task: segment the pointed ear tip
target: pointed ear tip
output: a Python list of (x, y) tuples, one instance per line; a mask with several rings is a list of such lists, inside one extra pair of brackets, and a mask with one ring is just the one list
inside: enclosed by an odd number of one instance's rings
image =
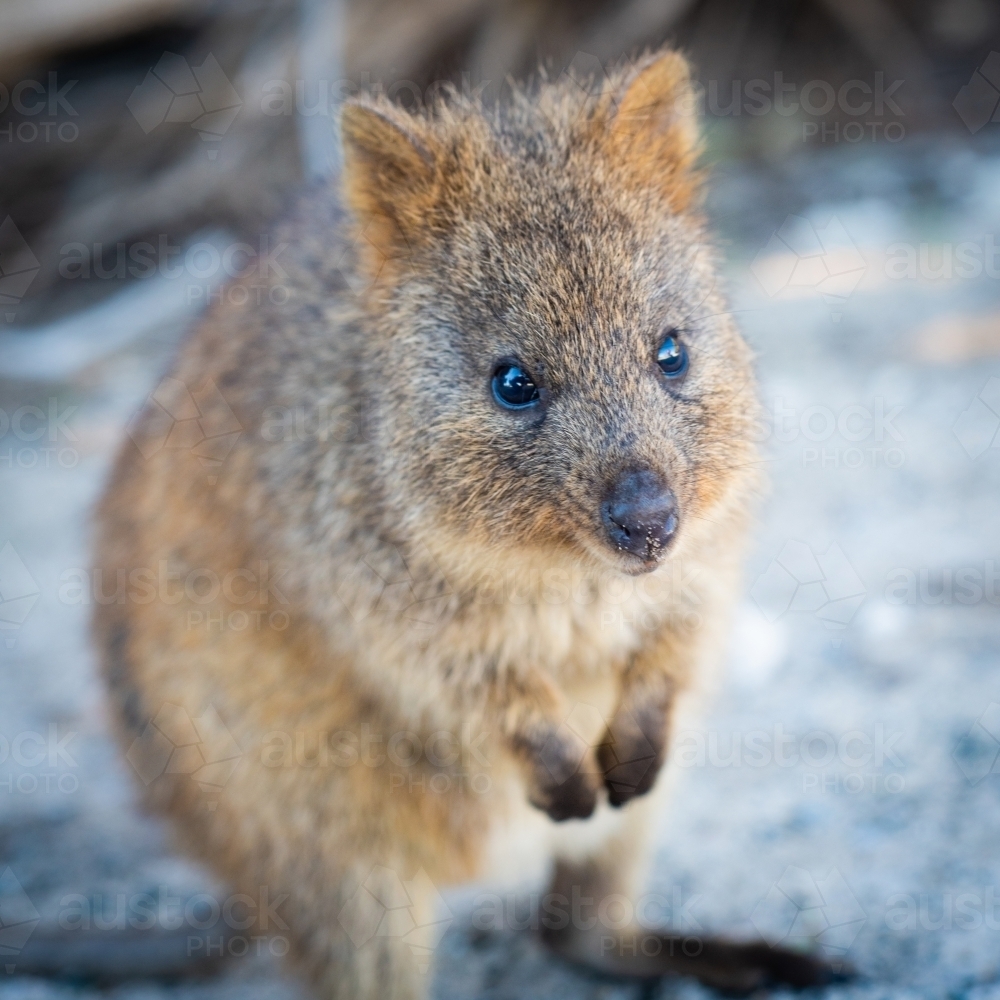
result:
[(370, 100), (355, 97), (345, 101), (340, 108), (340, 127), (342, 132), (349, 136), (354, 136), (371, 127), (379, 120), (386, 121), (386, 116), (380, 113)]
[(691, 66), (689, 61), (683, 53), (676, 49), (666, 48), (650, 54), (647, 62), (638, 75), (654, 77), (664, 84), (676, 86), (687, 84), (691, 78)]
[(405, 112), (390, 105), (384, 106), (371, 99), (362, 97), (346, 100), (340, 111), (340, 131), (345, 148), (371, 155), (396, 155), (408, 159), (414, 155), (429, 165), (432, 159), (428, 135), (418, 122)]

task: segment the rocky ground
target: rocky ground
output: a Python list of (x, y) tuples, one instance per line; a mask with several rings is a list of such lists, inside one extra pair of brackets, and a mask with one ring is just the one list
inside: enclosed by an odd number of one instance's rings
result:
[[(673, 809), (662, 818), (655, 883), (664, 918), (680, 931), (709, 929), (815, 948), (858, 969), (859, 979), (824, 992), (832, 997), (1000, 997), (1000, 680), (997, 671), (1000, 583), (1000, 269), (1000, 144), (988, 136), (973, 146), (956, 139), (849, 145), (789, 158), (780, 169), (734, 163), (718, 168), (710, 206), (727, 258), (725, 277), (740, 321), (757, 352), (767, 419), (761, 429), (773, 486), (764, 503), (729, 662), (729, 678), (701, 732), (678, 734), (673, 759), (680, 772)], [(153, 278), (133, 294), (28, 338), (0, 335), (0, 657), (0, 956), (0, 997), (39, 1000), (96, 995), (99, 988), (22, 975), (17, 955), (26, 934), (42, 935), (70, 910), (139, 891), (187, 899), (200, 891), (220, 891), (206, 874), (172, 853), (161, 826), (138, 813), (130, 771), (111, 745), (86, 630), (88, 609), (65, 584), (87, 563), (88, 515), (129, 419), (154, 385), (193, 306), (183, 279), (170, 285)], [(473, 927), (475, 889), (446, 898), (450, 924), (438, 951), (437, 998), (695, 997), (709, 992), (680, 979), (645, 987), (590, 977), (547, 956), (528, 931), (484, 932)], [(304, 997), (303, 989), (280, 968), (264, 942), (215, 978), (177, 983), (137, 979), (105, 989), (116, 998)]]

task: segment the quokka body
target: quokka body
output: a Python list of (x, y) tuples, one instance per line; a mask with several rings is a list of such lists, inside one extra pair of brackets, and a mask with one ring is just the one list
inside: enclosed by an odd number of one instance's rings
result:
[[(169, 816), (182, 842), (237, 887), (283, 893), (294, 959), (325, 997), (406, 998), (425, 995), (438, 889), (468, 880), (518, 882), (547, 871), (555, 894), (634, 898), (642, 890), (651, 821), (670, 781), (663, 764), (671, 722), (708, 685), (724, 641), (755, 478), (755, 395), (750, 356), (721, 299), (696, 202), (698, 145), (685, 60), (667, 51), (614, 70), (603, 81), (540, 83), (495, 111), (456, 95), (413, 117), (378, 96), (348, 102), (341, 115), (346, 167), (337, 182), (304, 191), (279, 227), (281, 295), (211, 307), (130, 431), (99, 511), (97, 563), (105, 571), (162, 565), (190, 584), (180, 601), (116, 602), (97, 607), (96, 630), (123, 743), (144, 779), (148, 801)], [(617, 972), (651, 975), (674, 969), (733, 987), (817, 974), (807, 960), (759, 947), (710, 942), (694, 957), (677, 953), (669, 936), (658, 959), (616, 958), (588, 926), (550, 929), (549, 943), (568, 956)], [(293, 751), (300, 733), (335, 734), (360, 754), (352, 766), (310, 766)], [(275, 414), (338, 413), (311, 433), (283, 433)], [(403, 906), (408, 916), (399, 927), (383, 918)], [(260, 564), (269, 566), (271, 586), (257, 586)]]

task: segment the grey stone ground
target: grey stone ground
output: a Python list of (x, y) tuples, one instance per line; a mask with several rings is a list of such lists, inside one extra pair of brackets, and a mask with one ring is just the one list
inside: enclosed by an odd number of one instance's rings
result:
[[(986, 579), (1000, 564), (1000, 380), (998, 273), (948, 279), (929, 275), (961, 242), (980, 263), (1000, 228), (1000, 146), (927, 143), (856, 146), (791, 158), (780, 171), (737, 166), (718, 170), (711, 208), (724, 241), (733, 306), (756, 349), (770, 427), (762, 429), (773, 486), (764, 506), (724, 688), (702, 733), (679, 734), (677, 795), (662, 824), (655, 888), (669, 904), (661, 914), (680, 930), (701, 928), (816, 945), (860, 970), (859, 982), (826, 990), (827, 997), (1000, 997), (1000, 773), (992, 773), (1000, 745), (997, 582)], [(24, 374), (0, 380), (0, 406), (9, 417), (21, 405), (76, 407), (63, 426), (46, 420), (41, 441), (9, 429), (0, 441), (0, 540), (13, 546), (0, 555), (0, 611), (24, 623), (4, 631), (0, 725), (0, 857), (0, 935), (36, 911), (44, 925), (53, 923), (68, 893), (112, 895), (168, 887), (182, 897), (212, 884), (207, 876), (171, 853), (160, 826), (138, 814), (129, 773), (110, 745), (85, 627), (88, 609), (60, 591), (67, 570), (87, 566), (87, 517), (126, 422), (155, 382), (181, 326), (176, 316), (158, 326), (144, 309), (144, 335), (124, 345), (108, 331), (109, 354), (67, 373), (54, 354), (0, 340), (0, 365)], [(438, 998), (639, 998), (639, 987), (588, 977), (546, 956), (528, 932), (475, 933), (470, 924), (474, 893), (449, 898), (453, 921), (439, 949)], [(302, 989), (271, 960), (247, 958), (213, 981), (175, 986), (136, 982), (111, 989), (114, 997), (299, 997)], [(17, 975), (0, 975), (0, 997), (44, 1000), (97, 993)], [(897, 242), (924, 248), (925, 276), (889, 277), (886, 265), (902, 259)], [(69, 755), (36, 760), (34, 742), (8, 747), (19, 733), (49, 734), (51, 725)], [(675, 980), (645, 992), (656, 998), (709, 995), (698, 986)], [(78, 325), (46, 343), (70, 343)]]

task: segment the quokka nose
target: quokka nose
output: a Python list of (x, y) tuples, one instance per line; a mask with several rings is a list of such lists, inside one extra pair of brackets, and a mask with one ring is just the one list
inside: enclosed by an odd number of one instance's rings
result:
[(648, 562), (655, 561), (668, 546), (678, 527), (676, 498), (657, 473), (644, 469), (623, 472), (613, 483), (602, 505), (602, 518), (609, 542), (616, 550), (628, 552)]

